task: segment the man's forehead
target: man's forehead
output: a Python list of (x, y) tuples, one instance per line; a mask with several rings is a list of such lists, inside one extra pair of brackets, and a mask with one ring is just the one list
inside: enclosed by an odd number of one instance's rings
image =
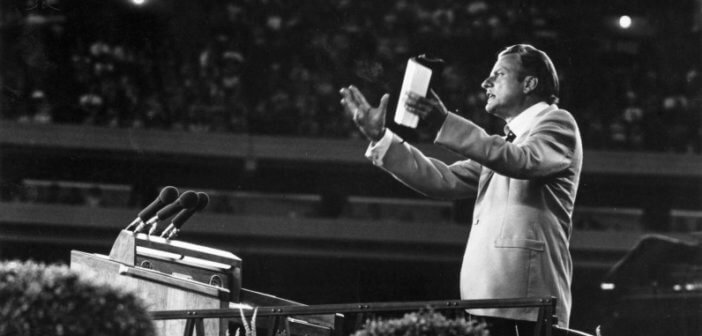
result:
[(507, 54), (505, 55), (499, 56), (492, 70), (502, 69), (509, 70), (519, 70), (521, 67), (521, 63), (519, 58), (517, 54)]

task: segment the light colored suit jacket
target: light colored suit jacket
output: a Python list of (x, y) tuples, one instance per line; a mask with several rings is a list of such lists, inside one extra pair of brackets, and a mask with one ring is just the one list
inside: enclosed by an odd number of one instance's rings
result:
[[(425, 155), (396, 136), (382, 158), (371, 150), (366, 154), (378, 165), (408, 186), (430, 197), (445, 199), (476, 197), (472, 226), (466, 248), (460, 278), (461, 299), (480, 299), (554, 296), (558, 299), (556, 310), (559, 326), (568, 327), (571, 304), (572, 261), (569, 251), (569, 240), (572, 229), (572, 215), (582, 164), (582, 146), (578, 126), (570, 113), (553, 105), (536, 114), (527, 132), (517, 136), (513, 143), (507, 143), (502, 136), (489, 135), (481, 128), (470, 121), (449, 113), (434, 142), (466, 158), (449, 165)], [(472, 309), (471, 314), (533, 321), (537, 319), (537, 308), (513, 308), (509, 309)]]

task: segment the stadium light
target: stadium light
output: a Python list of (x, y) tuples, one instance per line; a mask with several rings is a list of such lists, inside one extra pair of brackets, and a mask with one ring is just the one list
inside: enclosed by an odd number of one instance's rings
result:
[(145, 0), (131, 0), (133, 4), (137, 5), (138, 6), (144, 5), (143, 4), (147, 1)]
[(613, 283), (601, 283), (600, 288), (601, 286), (601, 290), (605, 291), (614, 290), (615, 288), (615, 284)]
[(633, 22), (631, 17), (627, 15), (621, 15), (618, 22), (619, 23), (619, 27), (623, 29), (629, 29), (631, 26)]

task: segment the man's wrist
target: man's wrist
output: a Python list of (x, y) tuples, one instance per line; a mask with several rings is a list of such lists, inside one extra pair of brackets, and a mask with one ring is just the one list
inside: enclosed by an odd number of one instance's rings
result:
[(377, 142), (381, 140), (385, 134), (386, 130), (386, 127), (383, 127), (375, 136), (371, 136), (371, 139), (369, 139), (373, 142)]
[(443, 125), (448, 115), (448, 111), (442, 110), (435, 110), (434, 112), (429, 114), (425, 120), (425, 124), (430, 133), (434, 135), (438, 134), (439, 131)]

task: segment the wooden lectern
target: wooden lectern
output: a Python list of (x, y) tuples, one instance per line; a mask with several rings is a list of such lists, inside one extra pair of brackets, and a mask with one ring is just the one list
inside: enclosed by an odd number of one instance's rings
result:
[[(92, 273), (99, 279), (134, 292), (146, 302), (149, 311), (196, 309), (212, 309), (231, 308), (231, 302), (239, 302), (241, 287), (241, 270), (242, 260), (232, 253), (207, 247), (174, 240), (167, 240), (159, 237), (123, 230), (118, 236), (108, 256), (77, 251), (71, 251), (71, 269)], [(158, 335), (167, 335), (182, 334), (187, 322), (181, 320), (155, 321)], [(226, 336), (227, 325), (225, 320), (211, 319), (204, 322), (205, 334)]]
[[(109, 255), (93, 254), (77, 251), (71, 251), (71, 269), (92, 273), (100, 280), (122, 287), (134, 292), (146, 302), (148, 311), (191, 311), (213, 309), (242, 309), (248, 316), (256, 306), (304, 306), (303, 304), (271, 295), (241, 288), (242, 259), (229, 252), (176, 240), (170, 240), (145, 234), (122, 230), (115, 241)], [(344, 317), (338, 314), (309, 315), (302, 319), (289, 317), (283, 322), (292, 335), (329, 336)], [(225, 336), (231, 319), (238, 319), (238, 314), (233, 317), (208, 319), (197, 325), (198, 334)], [(193, 325), (187, 324), (185, 319), (155, 320), (158, 335), (182, 335), (184, 330), (192, 329)], [(280, 328), (278, 319), (269, 319), (265, 318), (260, 319), (270, 335)]]

